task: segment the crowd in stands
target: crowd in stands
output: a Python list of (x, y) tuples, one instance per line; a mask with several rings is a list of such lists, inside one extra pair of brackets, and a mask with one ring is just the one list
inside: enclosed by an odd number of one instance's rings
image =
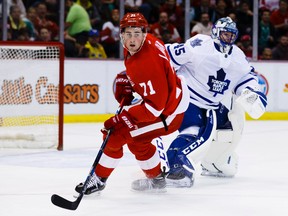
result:
[[(88, 58), (119, 58), (119, 48), (120, 44), (119, 31), (119, 22), (120, 18), (119, 9), (119, 0), (65, 0), (65, 30), (64, 35), (65, 57)], [(7, 20), (7, 40), (18, 41), (59, 41), (59, 16), (60, 6), (58, 0), (7, 0), (7, 11), (8, 15)], [(190, 24), (190, 35), (193, 36), (200, 33), (209, 35), (214, 22), (219, 18), (229, 16), (236, 22), (239, 30), (239, 35), (237, 40), (237, 44), (244, 52), (248, 58), (252, 58), (253, 43), (253, 0), (190, 0), (189, 20)], [(288, 0), (259, 0), (258, 45), (258, 59), (263, 60), (288, 60)], [(185, 0), (124, 0), (124, 6), (125, 12), (141, 12), (148, 21), (150, 25), (149, 32), (164, 41), (164, 43), (184, 42), (185, 24)]]

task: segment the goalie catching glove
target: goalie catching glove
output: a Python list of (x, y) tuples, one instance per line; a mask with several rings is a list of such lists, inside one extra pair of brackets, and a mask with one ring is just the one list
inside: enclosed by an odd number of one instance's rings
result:
[(243, 108), (253, 119), (257, 119), (261, 117), (264, 113), (266, 109), (267, 104), (267, 100), (266, 95), (259, 91), (253, 90), (252, 88), (248, 87), (244, 89), (243, 89), (240, 96), (236, 100)]
[(129, 80), (126, 74), (127, 73), (118, 73), (115, 79), (115, 91), (114, 96), (115, 94), (115, 98), (120, 104), (122, 100), (123, 97), (124, 99), (123, 105), (130, 105), (134, 97), (133, 94), (133, 90)]

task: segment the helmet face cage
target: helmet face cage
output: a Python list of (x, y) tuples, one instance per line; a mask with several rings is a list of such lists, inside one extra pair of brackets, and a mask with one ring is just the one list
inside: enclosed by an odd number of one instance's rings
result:
[(225, 52), (229, 51), (231, 47), (235, 42), (238, 36), (238, 30), (236, 26), (236, 23), (229, 17), (225, 17), (227, 18), (222, 18), (216, 21), (216, 22), (212, 29), (212, 33), (211, 36), (215, 43), (219, 45), (222, 49), (221, 51)]

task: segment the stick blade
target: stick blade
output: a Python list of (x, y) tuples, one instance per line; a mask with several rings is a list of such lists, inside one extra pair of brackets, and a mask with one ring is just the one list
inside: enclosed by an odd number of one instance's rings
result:
[(70, 210), (75, 210), (77, 209), (80, 202), (82, 198), (81, 194), (76, 200), (77, 201), (72, 202), (56, 194), (53, 194), (51, 197), (51, 202), (55, 205), (62, 208)]

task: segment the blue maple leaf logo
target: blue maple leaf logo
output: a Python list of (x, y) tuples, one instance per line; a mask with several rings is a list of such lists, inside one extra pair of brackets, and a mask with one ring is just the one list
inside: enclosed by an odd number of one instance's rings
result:
[(197, 38), (193, 40), (190, 42), (190, 44), (193, 48), (197, 46), (201, 46), (201, 43), (204, 41), (202, 40)]
[(221, 69), (217, 71), (217, 75), (216, 79), (214, 76), (209, 76), (208, 86), (210, 87), (209, 90), (210, 91), (216, 93), (213, 95), (214, 97), (218, 94), (222, 94), (223, 95), (224, 93), (228, 88), (230, 84), (230, 80), (225, 80), (226, 75), (225, 71), (221, 68)]

